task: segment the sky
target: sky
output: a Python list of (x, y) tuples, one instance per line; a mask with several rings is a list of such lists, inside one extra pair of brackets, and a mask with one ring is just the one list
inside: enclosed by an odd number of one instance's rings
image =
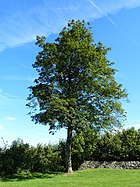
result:
[(39, 143), (45, 144), (50, 143), (55, 143), (60, 139), (66, 139), (66, 132), (63, 130), (58, 131), (54, 136), (49, 134), (47, 126), (43, 126), (39, 124), (34, 124), (29, 115), (27, 115), (30, 109), (26, 107), (29, 91), (27, 88), (33, 84), (33, 80), (37, 77), (37, 73), (32, 67), (39, 49), (35, 44), (36, 35), (40, 36), (45, 35), (48, 42), (53, 42), (63, 27), (67, 25), (68, 20), (75, 19), (84, 19), (90, 22), (92, 27), (92, 31), (95, 43), (102, 42), (107, 47), (111, 47), (112, 49), (108, 55), (108, 60), (115, 62), (114, 66), (118, 71), (116, 75), (116, 79), (118, 83), (122, 83), (124, 88), (128, 91), (130, 103), (123, 102), (123, 107), (127, 113), (127, 118), (124, 124), (124, 128), (136, 127), (136, 129), (140, 128), (140, 84), (140, 26), (139, 22), (140, 16), (140, 0), (68, 0), (21, 0), (23, 1), (15, 0), (0, 0), (0, 138), (0, 146), (3, 146), (4, 142), (9, 144), (18, 138), (22, 138), (25, 143), (29, 143), (32, 145)]

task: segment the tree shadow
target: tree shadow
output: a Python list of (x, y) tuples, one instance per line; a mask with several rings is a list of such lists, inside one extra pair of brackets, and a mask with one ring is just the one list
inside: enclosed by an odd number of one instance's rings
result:
[(8, 175), (4, 175), (0, 177), (0, 181), (5, 182), (9, 182), (20, 181), (34, 179), (38, 179), (49, 178), (53, 178), (57, 175), (60, 175), (60, 173), (41, 173), (35, 172), (37, 173), (24, 172), (22, 172), (18, 174)]

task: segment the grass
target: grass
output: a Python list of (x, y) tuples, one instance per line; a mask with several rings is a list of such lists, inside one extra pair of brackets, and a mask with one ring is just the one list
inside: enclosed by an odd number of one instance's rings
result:
[(34, 175), (31, 179), (25, 178), (9, 178), (1, 179), (0, 183), (0, 187), (140, 187), (140, 170), (129, 170), (109, 169), (86, 169), (88, 170), (77, 171), (71, 174), (56, 174), (38, 175)]

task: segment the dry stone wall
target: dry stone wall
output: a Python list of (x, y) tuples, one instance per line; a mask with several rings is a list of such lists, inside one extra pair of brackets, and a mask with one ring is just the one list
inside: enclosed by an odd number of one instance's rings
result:
[(79, 169), (84, 170), (82, 169), (93, 168), (105, 168), (120, 169), (140, 169), (140, 161), (111, 161), (109, 162), (105, 161), (101, 162), (97, 161), (85, 161), (80, 167)]

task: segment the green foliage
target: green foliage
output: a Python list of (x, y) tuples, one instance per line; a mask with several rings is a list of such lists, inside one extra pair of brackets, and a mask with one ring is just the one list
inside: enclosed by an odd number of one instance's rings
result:
[(50, 172), (55, 172), (64, 171), (65, 169), (62, 163), (63, 163), (62, 157), (57, 145), (53, 146), (54, 145), (43, 146), (40, 144), (37, 145), (37, 147), (33, 147), (28, 144), (24, 144), (22, 140), (18, 139), (17, 141), (13, 141), (12, 145), (9, 147), (5, 149), (1, 148), (0, 157), (0, 175), (6, 176), (4, 175), (21, 174), (21, 175), (26, 172), (27, 172), (28, 175), (30, 172), (43, 172), (41, 173)]
[(31, 93), (28, 98), (29, 101), (28, 106), (37, 110), (35, 114), (31, 114), (33, 119), (36, 123), (40, 123), (44, 125), (50, 125), (50, 132), (63, 127), (67, 127), (71, 124), (73, 130), (77, 131), (79, 128), (83, 128), (83, 125), (91, 124), (98, 128), (103, 128), (114, 125), (120, 125), (119, 119), (124, 116), (124, 112), (122, 108), (119, 100), (127, 96), (126, 90), (122, 90), (122, 85), (116, 82), (114, 76), (116, 71), (112, 66), (113, 64), (106, 58), (109, 48), (104, 47), (102, 43), (95, 44), (90, 30), (90, 26), (84, 21), (75, 21), (73, 20), (68, 23), (68, 27), (66, 27), (60, 32), (59, 36), (54, 43), (50, 43), (46, 42), (45, 37), (37, 37), (37, 41), (36, 43), (41, 49), (41, 50), (36, 57), (36, 62), (32, 65), (37, 71), (39, 75), (37, 79), (34, 80), (35, 85), (30, 87)]
[(46, 42), (46, 38), (38, 36), (36, 44), (41, 48), (41, 50), (36, 57), (36, 62), (32, 65), (38, 73), (38, 78), (34, 80), (34, 85), (30, 87), (30, 94), (28, 98), (28, 106), (32, 109), (31, 116), (33, 121), (45, 125), (49, 125), (49, 130), (52, 134), (57, 130), (61, 128), (67, 128), (68, 133), (67, 140), (67, 163), (69, 169), (71, 166), (71, 150), (73, 133), (81, 132), (88, 126), (92, 126), (96, 129), (112, 128), (112, 127), (121, 125), (121, 121), (126, 116), (121, 104), (121, 99), (127, 97), (126, 90), (122, 89), (122, 85), (117, 83), (114, 76), (116, 71), (113, 67), (113, 63), (108, 60), (106, 56), (110, 49), (105, 47), (101, 42), (95, 45), (90, 25), (84, 21), (75, 21), (73, 20), (68, 22), (68, 26), (63, 28), (58, 37), (53, 43)]
[(73, 169), (77, 170), (81, 164), (82, 163), (86, 160), (108, 161), (140, 161), (140, 131), (136, 130), (133, 128), (129, 129), (123, 129), (122, 131), (104, 132), (100, 134), (93, 129), (88, 130), (88, 129), (79, 134), (76, 134), (73, 141), (72, 162), (73, 160)]
[[(84, 131), (74, 135), (73, 140), (72, 157), (73, 169), (77, 170), (84, 160), (112, 161), (140, 161), (140, 131), (136, 130), (133, 128), (115, 132), (105, 132), (101, 134), (93, 129), (88, 129), (87, 127)], [(31, 146), (28, 144), (24, 144), (22, 140), (18, 139), (19, 140), (13, 141), (12, 145), (0, 149), (0, 176), (14, 175), (22, 178), (32, 178), (32, 174), (37, 172), (41, 173), (52, 172), (62, 172), (66, 171), (67, 162), (66, 159), (66, 141), (60, 141), (59, 144), (53, 145), (44, 145), (39, 144), (35, 147)]]
[(88, 127), (81, 132), (75, 134), (73, 140), (72, 158), (73, 164), (73, 168), (77, 170), (79, 167), (84, 161), (85, 160), (91, 160), (91, 159), (96, 148), (96, 145), (99, 141), (100, 135), (99, 137), (99, 132), (98, 132), (92, 127)]
[(140, 131), (136, 131), (134, 128), (130, 128), (132, 129), (123, 130), (121, 135), (120, 138), (122, 143), (121, 146), (121, 159), (125, 160), (129, 160), (131, 157), (131, 160), (140, 160)]
[(140, 161), (140, 156), (139, 158), (140, 152), (140, 132), (138, 131), (133, 128), (124, 130), (123, 128), (122, 132), (119, 131), (115, 133), (111, 133), (107, 132), (101, 136), (101, 137), (97, 143), (96, 148), (92, 156), (92, 158), (96, 160), (100, 160), (105, 161), (103, 160), (110, 161), (116, 160), (121, 161)]

